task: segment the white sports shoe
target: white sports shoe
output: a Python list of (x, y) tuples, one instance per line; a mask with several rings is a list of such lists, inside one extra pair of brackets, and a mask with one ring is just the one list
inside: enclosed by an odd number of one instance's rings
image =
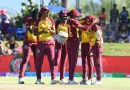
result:
[(86, 83), (86, 85), (91, 85), (92, 84), (92, 80), (87, 80)]
[(68, 84), (73, 84), (78, 85), (79, 83), (73, 80), (68, 80)]
[(53, 79), (52, 81), (51, 79), (51, 84), (55, 84), (59, 83), (59, 81), (55, 79)]
[(46, 84), (41, 80), (43, 79), (36, 79), (38, 80), (34, 83), (37, 84)]
[(68, 83), (64, 81), (64, 79), (63, 79), (61, 80), (60, 80), (59, 84), (66, 84)]
[(24, 84), (24, 78), (19, 78), (18, 80), (18, 84)]
[(97, 81), (92, 84), (93, 85), (102, 85), (102, 81), (97, 80)]

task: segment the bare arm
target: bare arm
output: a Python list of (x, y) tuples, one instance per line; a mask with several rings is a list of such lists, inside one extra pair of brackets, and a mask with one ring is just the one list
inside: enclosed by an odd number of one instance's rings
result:
[(9, 42), (8, 42), (4, 45), (8, 48), (11, 48), (7, 45), (9, 45)]
[(51, 29), (49, 29), (50, 33), (53, 35), (57, 34), (56, 33), (55, 27), (55, 23), (53, 19), (50, 18), (52, 25)]
[(85, 26), (81, 25), (78, 21), (74, 21), (74, 19), (72, 24), (76, 27), (80, 29), (81, 31), (85, 31), (91, 28), (97, 21), (98, 20), (93, 21), (90, 25)]
[(38, 33), (38, 29), (39, 28), (35, 29), (33, 33), (34, 33), (35, 37), (36, 36), (40, 35), (44, 33), (49, 33), (43, 30), (39, 32)]
[(16, 45), (15, 48), (19, 47), (19, 44), (15, 42)]
[(32, 26), (28, 26), (27, 29), (31, 34), (33, 33)]
[(50, 28), (49, 30), (52, 35), (55, 35), (56, 34), (55, 30), (55, 26), (53, 26), (51, 30)]

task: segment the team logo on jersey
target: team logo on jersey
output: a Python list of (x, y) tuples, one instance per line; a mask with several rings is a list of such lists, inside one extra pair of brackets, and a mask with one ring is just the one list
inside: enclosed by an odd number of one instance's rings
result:
[(37, 53), (40, 53), (40, 49), (37, 49)]

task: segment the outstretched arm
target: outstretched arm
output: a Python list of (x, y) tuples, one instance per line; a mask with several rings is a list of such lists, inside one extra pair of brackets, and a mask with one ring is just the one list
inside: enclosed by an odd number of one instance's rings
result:
[(16, 46), (15, 48), (19, 47), (19, 44), (15, 42)]
[(93, 21), (90, 25), (85, 26), (81, 25), (78, 21), (73, 20), (73, 23), (72, 24), (76, 27), (83, 31), (85, 31), (91, 28), (97, 21), (98, 20)]
[(4, 45), (8, 48), (11, 48), (7, 45), (9, 45), (9, 42), (8, 42)]

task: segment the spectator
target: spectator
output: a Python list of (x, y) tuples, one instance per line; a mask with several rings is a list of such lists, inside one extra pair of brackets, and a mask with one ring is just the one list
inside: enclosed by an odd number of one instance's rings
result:
[(119, 16), (119, 10), (117, 9), (116, 8), (117, 5), (115, 3), (113, 6), (113, 9), (110, 10), (110, 22), (111, 22), (113, 18), (117, 23), (117, 20)]
[(4, 19), (6, 20), (5, 23), (10, 23), (11, 18), (10, 17), (6, 12), (5, 8), (4, 10), (3, 8), (0, 12), (1, 12), (0, 19), (1, 22), (3, 18)]
[(118, 37), (118, 42), (122, 43), (127, 42), (128, 42), (129, 39), (128, 30), (127, 26), (124, 24), (122, 24), (119, 30), (118, 35), (119, 39)]
[(6, 19), (4, 17), (1, 22), (1, 29), (2, 33), (6, 38), (8, 35), (8, 27), (11, 25), (8, 23), (6, 23)]
[(11, 23), (9, 27), (8, 28), (8, 33), (13, 36), (16, 36), (17, 27), (13, 24), (15, 23)]
[(99, 22), (102, 23), (102, 21), (105, 25), (106, 21), (105, 21), (107, 16), (105, 12), (105, 8), (102, 8), (101, 14), (99, 16)]
[(118, 31), (118, 25), (114, 19), (112, 19), (110, 24), (112, 28), (113, 32), (114, 30), (116, 34)]
[(106, 22), (105, 22), (107, 14), (106, 16), (105, 12), (105, 8), (102, 8), (102, 12), (99, 16), (99, 25), (104, 32), (106, 28)]
[(121, 13), (120, 11), (120, 17), (119, 22), (120, 24), (124, 23), (128, 24), (128, 20), (129, 14), (127, 10), (126, 11), (126, 7), (121, 8), (123, 9)]
[(107, 42), (114, 42), (112, 41), (116, 42), (115, 35), (114, 37), (115, 32), (112, 30), (112, 26), (111, 25), (107, 25), (107, 29), (105, 31), (104, 41)]
[(11, 36), (9, 40), (9, 42), (8, 42), (4, 45), (8, 48), (7, 53), (10, 54), (15, 54), (17, 52), (16, 49), (19, 45), (18, 44), (17, 42), (16, 44), (15, 37), (13, 36)]
[(105, 31), (107, 26), (105, 22), (103, 20), (99, 22), (99, 26), (100, 26), (103, 32)]
[(125, 18), (129, 17), (129, 15), (128, 11), (127, 11), (125, 6), (121, 9), (123, 9), (121, 13), (120, 11), (120, 17), (125, 16), (123, 17), (127, 17)]
[(0, 32), (0, 40), (5, 40), (5, 39), (1, 31)]

